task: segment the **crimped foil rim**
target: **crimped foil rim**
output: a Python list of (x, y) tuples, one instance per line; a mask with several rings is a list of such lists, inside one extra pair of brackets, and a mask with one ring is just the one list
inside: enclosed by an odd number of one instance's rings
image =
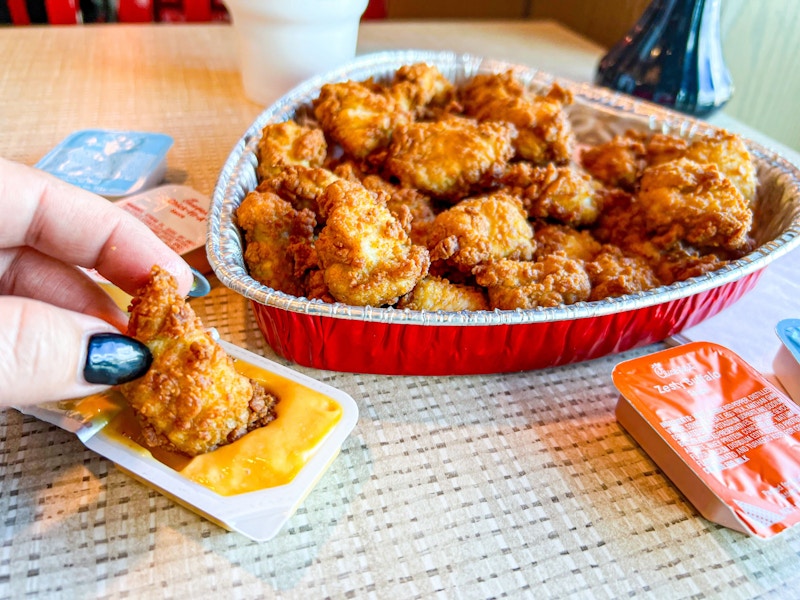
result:
[[(630, 295), (551, 308), (450, 312), (352, 306), (339, 303), (333, 304), (291, 296), (264, 286), (249, 276), (244, 263), (242, 238), (234, 220), (235, 210), (245, 193), (255, 188), (255, 146), (266, 123), (285, 121), (301, 104), (308, 102), (325, 83), (351, 79), (360, 80), (396, 69), (405, 64), (424, 62), (441, 67), (461, 66), (468, 72), (501, 72), (511, 69), (527, 84), (543, 87), (556, 83), (572, 92), (576, 100), (600, 110), (608, 110), (625, 117), (639, 117), (648, 121), (650, 129), (686, 135), (709, 133), (718, 130), (711, 125), (657, 105), (585, 83), (576, 83), (524, 65), (453, 52), (404, 50), (379, 52), (362, 56), (338, 68), (312, 78), (294, 88), (261, 113), (238, 141), (221, 169), (211, 200), (206, 245), (209, 262), (215, 274), (224, 285), (254, 302), (295, 313), (351, 320), (421, 325), (466, 326), (475, 325), (502, 325), (562, 321), (596, 317), (634, 310), (689, 297), (735, 281), (762, 268), (800, 245), (800, 209), (795, 210), (791, 223), (780, 236), (764, 244), (751, 253), (715, 271), (683, 281)], [(782, 175), (793, 197), (800, 199), (800, 170), (779, 155), (759, 144), (746, 139), (748, 148), (757, 160), (768, 164)]]

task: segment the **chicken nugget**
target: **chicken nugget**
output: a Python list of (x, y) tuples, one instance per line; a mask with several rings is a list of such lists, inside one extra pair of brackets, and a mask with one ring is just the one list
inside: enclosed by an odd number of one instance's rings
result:
[(679, 137), (665, 134), (655, 134), (647, 146), (648, 165), (655, 166), (680, 158), (687, 158), (701, 164), (715, 164), (721, 173), (730, 180), (752, 209), (755, 200), (758, 181), (755, 163), (741, 136), (722, 130), (710, 134), (696, 137), (690, 142)]
[(580, 230), (560, 224), (545, 223), (534, 226), (535, 233), (536, 249), (535, 256), (536, 260), (540, 260), (549, 255), (556, 254), (561, 254), (569, 258), (586, 262), (591, 261), (601, 250), (601, 243), (595, 239), (589, 230)]
[(365, 306), (393, 305), (403, 295), (407, 293), (427, 274), (430, 261), (427, 249), (413, 244), (403, 226), (374, 194), (359, 184), (342, 180), (330, 184), (319, 199), (320, 213), (327, 223), (320, 233), (315, 245), (328, 290), (335, 299), (346, 304)]
[(147, 345), (153, 356), (152, 366), (143, 377), (120, 386), (120, 391), (133, 409), (142, 428), (143, 436), (151, 447), (161, 446), (193, 457), (234, 441), (249, 431), (267, 424), (275, 418), (276, 396), (267, 392), (261, 385), (238, 373), (232, 360), (204, 327), (192, 309), (178, 293), (176, 280), (167, 272), (154, 266), (151, 278), (137, 293), (131, 301), (128, 334)]
[(476, 267), (475, 272), (476, 282), (488, 289), (490, 304), (493, 309), (511, 310), (516, 309), (529, 309), (539, 307), (554, 307), (587, 300), (590, 294), (591, 283), (582, 261), (573, 260), (561, 255), (552, 255), (536, 262), (504, 259)]
[(326, 84), (322, 87), (318, 96), (313, 102), (314, 113), (322, 128), (329, 137), (340, 145), (345, 152), (356, 159), (363, 160), (373, 153), (387, 147), (396, 128), (411, 121), (413, 117), (412, 113), (395, 98), (388, 94), (385, 89), (371, 81), (362, 82), (348, 81), (346, 82)]
[(474, 190), (491, 186), (504, 174), (507, 162), (513, 154), (512, 142), (517, 133), (513, 126), (501, 123), (478, 123), (471, 119), (452, 117), (438, 122), (417, 122), (401, 126), (397, 129), (390, 145), (385, 165), (387, 172), (400, 180), (401, 186), (418, 189), (427, 194), (454, 202), (464, 198)]
[(533, 231), (519, 199), (504, 192), (498, 192), (490, 195), (465, 200), (437, 215), (428, 233), (428, 244), (432, 259), (445, 261), (462, 271), (469, 272), (478, 264), (507, 258), (519, 260), (530, 260), (535, 250)]
[(544, 164), (551, 161), (561, 164), (568, 162), (572, 156), (575, 144), (574, 135), (564, 107), (572, 103), (572, 94), (556, 84), (545, 94), (535, 94), (521, 85), (512, 71), (499, 74), (481, 74), (474, 77), (461, 89), (460, 97), (467, 115), (474, 117), (481, 121), (500, 121), (513, 124), (519, 130), (514, 142), (517, 157), (539, 164)]
[(660, 282), (650, 265), (643, 257), (635, 255), (626, 255), (617, 246), (605, 245), (595, 258), (586, 264), (585, 268), (591, 281), (592, 287), (589, 299), (594, 301), (610, 297), (615, 297), (647, 290), (659, 286)]
[(624, 135), (613, 136), (612, 140), (605, 143), (583, 149), (580, 154), (581, 165), (596, 179), (605, 184), (633, 191), (642, 171), (646, 165), (646, 152), (642, 134), (638, 135), (633, 132), (628, 132)]
[(542, 219), (553, 219), (570, 226), (579, 227), (593, 224), (598, 218), (601, 212), (605, 196), (603, 186), (578, 166), (573, 164), (557, 167), (552, 163), (537, 170), (538, 178), (534, 177), (534, 183), (522, 191), (523, 203), (530, 217)]
[(415, 310), (440, 311), (466, 311), (489, 310), (489, 305), (485, 290), (476, 286), (453, 283), (444, 278), (428, 275), (420, 281), (410, 293), (402, 297), (398, 303), (396, 308)]
[(327, 145), (322, 129), (298, 125), (295, 121), (290, 121), (264, 126), (257, 148), (258, 164), (256, 170), (259, 181), (269, 178), (277, 174), (285, 167), (291, 165), (298, 165), (306, 167), (321, 167), (326, 159)]
[(414, 112), (416, 116), (423, 116), (429, 107), (443, 107), (451, 101), (455, 94), (455, 88), (451, 82), (444, 77), (437, 67), (423, 63), (417, 63), (412, 65), (403, 65), (395, 72), (392, 82), (388, 90), (388, 94), (397, 100), (399, 104), (409, 111)]
[(748, 244), (748, 233), (752, 224), (752, 212), (738, 189), (719, 170), (715, 164), (702, 165), (686, 158), (682, 158), (645, 169), (642, 177), (640, 190), (637, 197), (642, 209), (646, 226), (650, 232), (658, 234), (670, 233), (694, 246), (735, 250)]
[(295, 210), (290, 203), (282, 199), (272, 192), (260, 192), (256, 190), (247, 194), (236, 211), (237, 222), (244, 231), (246, 244), (244, 258), (251, 276), (264, 285), (291, 295), (303, 296), (305, 291), (301, 280), (296, 277), (296, 269), (294, 257), (291, 247), (304, 242), (308, 244), (312, 243), (316, 221), (314, 213), (307, 209)]

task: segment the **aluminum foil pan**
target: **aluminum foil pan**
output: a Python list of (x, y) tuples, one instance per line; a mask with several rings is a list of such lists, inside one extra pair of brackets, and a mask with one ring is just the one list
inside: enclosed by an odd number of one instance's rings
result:
[(576, 84), (526, 66), (464, 54), (410, 50), (383, 52), (360, 57), (340, 68), (304, 82), (261, 113), (239, 140), (221, 170), (211, 201), (207, 246), (209, 261), (220, 282), (251, 300), (260, 328), (273, 349), (294, 362), (323, 369), (384, 373), (423, 374), (455, 374), (523, 370), (594, 358), (668, 337), (717, 313), (755, 285), (761, 268), (800, 245), (800, 170), (774, 152), (749, 140), (747, 144), (756, 161), (759, 183), (755, 223), (756, 251), (709, 274), (635, 294), (560, 307), (510, 311), (436, 312), (328, 304), (288, 295), (260, 284), (248, 275), (243, 256), (243, 239), (233, 217), (244, 195), (256, 187), (257, 143), (264, 125), (305, 116), (324, 82), (390, 78), (399, 66), (420, 62), (434, 65), (455, 84), (482, 73), (511, 71), (534, 90), (547, 90), (554, 82), (573, 93), (576, 102), (567, 108), (578, 142), (596, 144), (631, 129), (690, 137), (715, 131), (712, 126), (662, 107), (587, 84)]

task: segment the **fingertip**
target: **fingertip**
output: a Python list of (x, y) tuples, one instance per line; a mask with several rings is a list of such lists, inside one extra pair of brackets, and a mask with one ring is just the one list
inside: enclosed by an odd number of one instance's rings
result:
[(89, 339), (98, 334), (111, 334), (118, 337), (123, 335), (106, 322), (98, 318), (64, 309), (39, 301), (11, 296), (0, 299), (0, 352), (7, 356), (4, 367), (0, 369), (0, 405), (24, 405), (83, 397), (107, 389), (109, 378), (92, 377), (90, 361), (97, 362), (97, 353), (89, 349)]

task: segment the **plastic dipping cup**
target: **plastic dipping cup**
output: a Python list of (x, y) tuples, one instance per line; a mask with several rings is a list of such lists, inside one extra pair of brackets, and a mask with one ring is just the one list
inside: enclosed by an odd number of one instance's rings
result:
[(245, 94), (254, 101), (267, 105), (307, 78), (336, 67), (352, 59), (355, 55), (360, 18), (366, 8), (368, 0), (223, 0), (230, 14), (238, 42), (240, 68)]

